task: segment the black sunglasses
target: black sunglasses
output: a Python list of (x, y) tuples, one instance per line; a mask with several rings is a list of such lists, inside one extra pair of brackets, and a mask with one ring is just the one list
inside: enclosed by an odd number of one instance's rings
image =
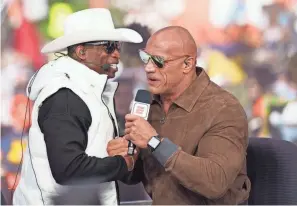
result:
[(148, 53), (141, 49), (139, 51), (139, 55), (142, 61), (146, 64), (148, 64), (149, 60), (151, 59), (154, 64), (159, 68), (163, 68), (166, 62), (174, 61), (181, 58), (185, 57), (189, 57), (190, 56), (186, 55), (179, 57), (175, 59), (171, 59), (165, 60), (165, 58), (164, 57), (152, 55)]
[(85, 45), (102, 46), (104, 47), (107, 54), (112, 54), (116, 49), (120, 52), (122, 44), (121, 42), (115, 41), (97, 41), (95, 42), (88, 42), (84, 43)]

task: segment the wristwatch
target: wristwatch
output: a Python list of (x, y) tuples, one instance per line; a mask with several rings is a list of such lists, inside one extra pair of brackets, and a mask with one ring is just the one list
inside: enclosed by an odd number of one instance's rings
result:
[(148, 143), (148, 145), (153, 152), (157, 147), (158, 147), (161, 142), (161, 140), (159, 136), (160, 135), (158, 135), (151, 137), (151, 138)]

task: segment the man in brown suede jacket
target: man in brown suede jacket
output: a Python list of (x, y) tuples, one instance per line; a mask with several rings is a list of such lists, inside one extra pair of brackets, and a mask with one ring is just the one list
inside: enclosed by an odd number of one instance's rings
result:
[(110, 141), (107, 151), (111, 156), (122, 153), (127, 149), (127, 140), (131, 140), (140, 150), (140, 155), (136, 162), (135, 167), (126, 182), (134, 183), (142, 181), (148, 193), (152, 197), (153, 203), (161, 205), (168, 204), (174, 205), (199, 204), (240, 204), (248, 199), (250, 188), (250, 183), (246, 171), (246, 151), (248, 143), (248, 125), (245, 112), (236, 98), (212, 82), (202, 68), (196, 67), (197, 47), (194, 40), (187, 30), (181, 27), (167, 27), (154, 34), (149, 40), (145, 49), (140, 51), (140, 55), (145, 64), (149, 90), (154, 96), (148, 121), (140, 117), (130, 114), (126, 115), (126, 137)]

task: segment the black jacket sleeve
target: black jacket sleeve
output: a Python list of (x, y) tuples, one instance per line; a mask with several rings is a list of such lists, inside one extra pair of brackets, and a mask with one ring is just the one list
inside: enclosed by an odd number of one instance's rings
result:
[(61, 184), (65, 184), (71, 180), (88, 177), (97, 177), (103, 180), (104, 182), (118, 180), (127, 175), (128, 171), (126, 163), (122, 156), (100, 158), (89, 156), (85, 153), (88, 140), (88, 130), (91, 124), (92, 120), (90, 112), (88, 108), (81, 98), (69, 89), (63, 88), (45, 100), (39, 110), (38, 122), (44, 137), (50, 166), (53, 176), (57, 183)]

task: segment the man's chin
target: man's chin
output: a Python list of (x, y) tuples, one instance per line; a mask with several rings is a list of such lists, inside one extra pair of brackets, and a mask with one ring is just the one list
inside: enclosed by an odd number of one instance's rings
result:
[(109, 73), (108, 75), (108, 79), (111, 79), (115, 77), (115, 73)]
[(159, 95), (161, 91), (160, 89), (155, 87), (149, 86), (148, 85), (148, 89), (151, 94), (155, 95)]

